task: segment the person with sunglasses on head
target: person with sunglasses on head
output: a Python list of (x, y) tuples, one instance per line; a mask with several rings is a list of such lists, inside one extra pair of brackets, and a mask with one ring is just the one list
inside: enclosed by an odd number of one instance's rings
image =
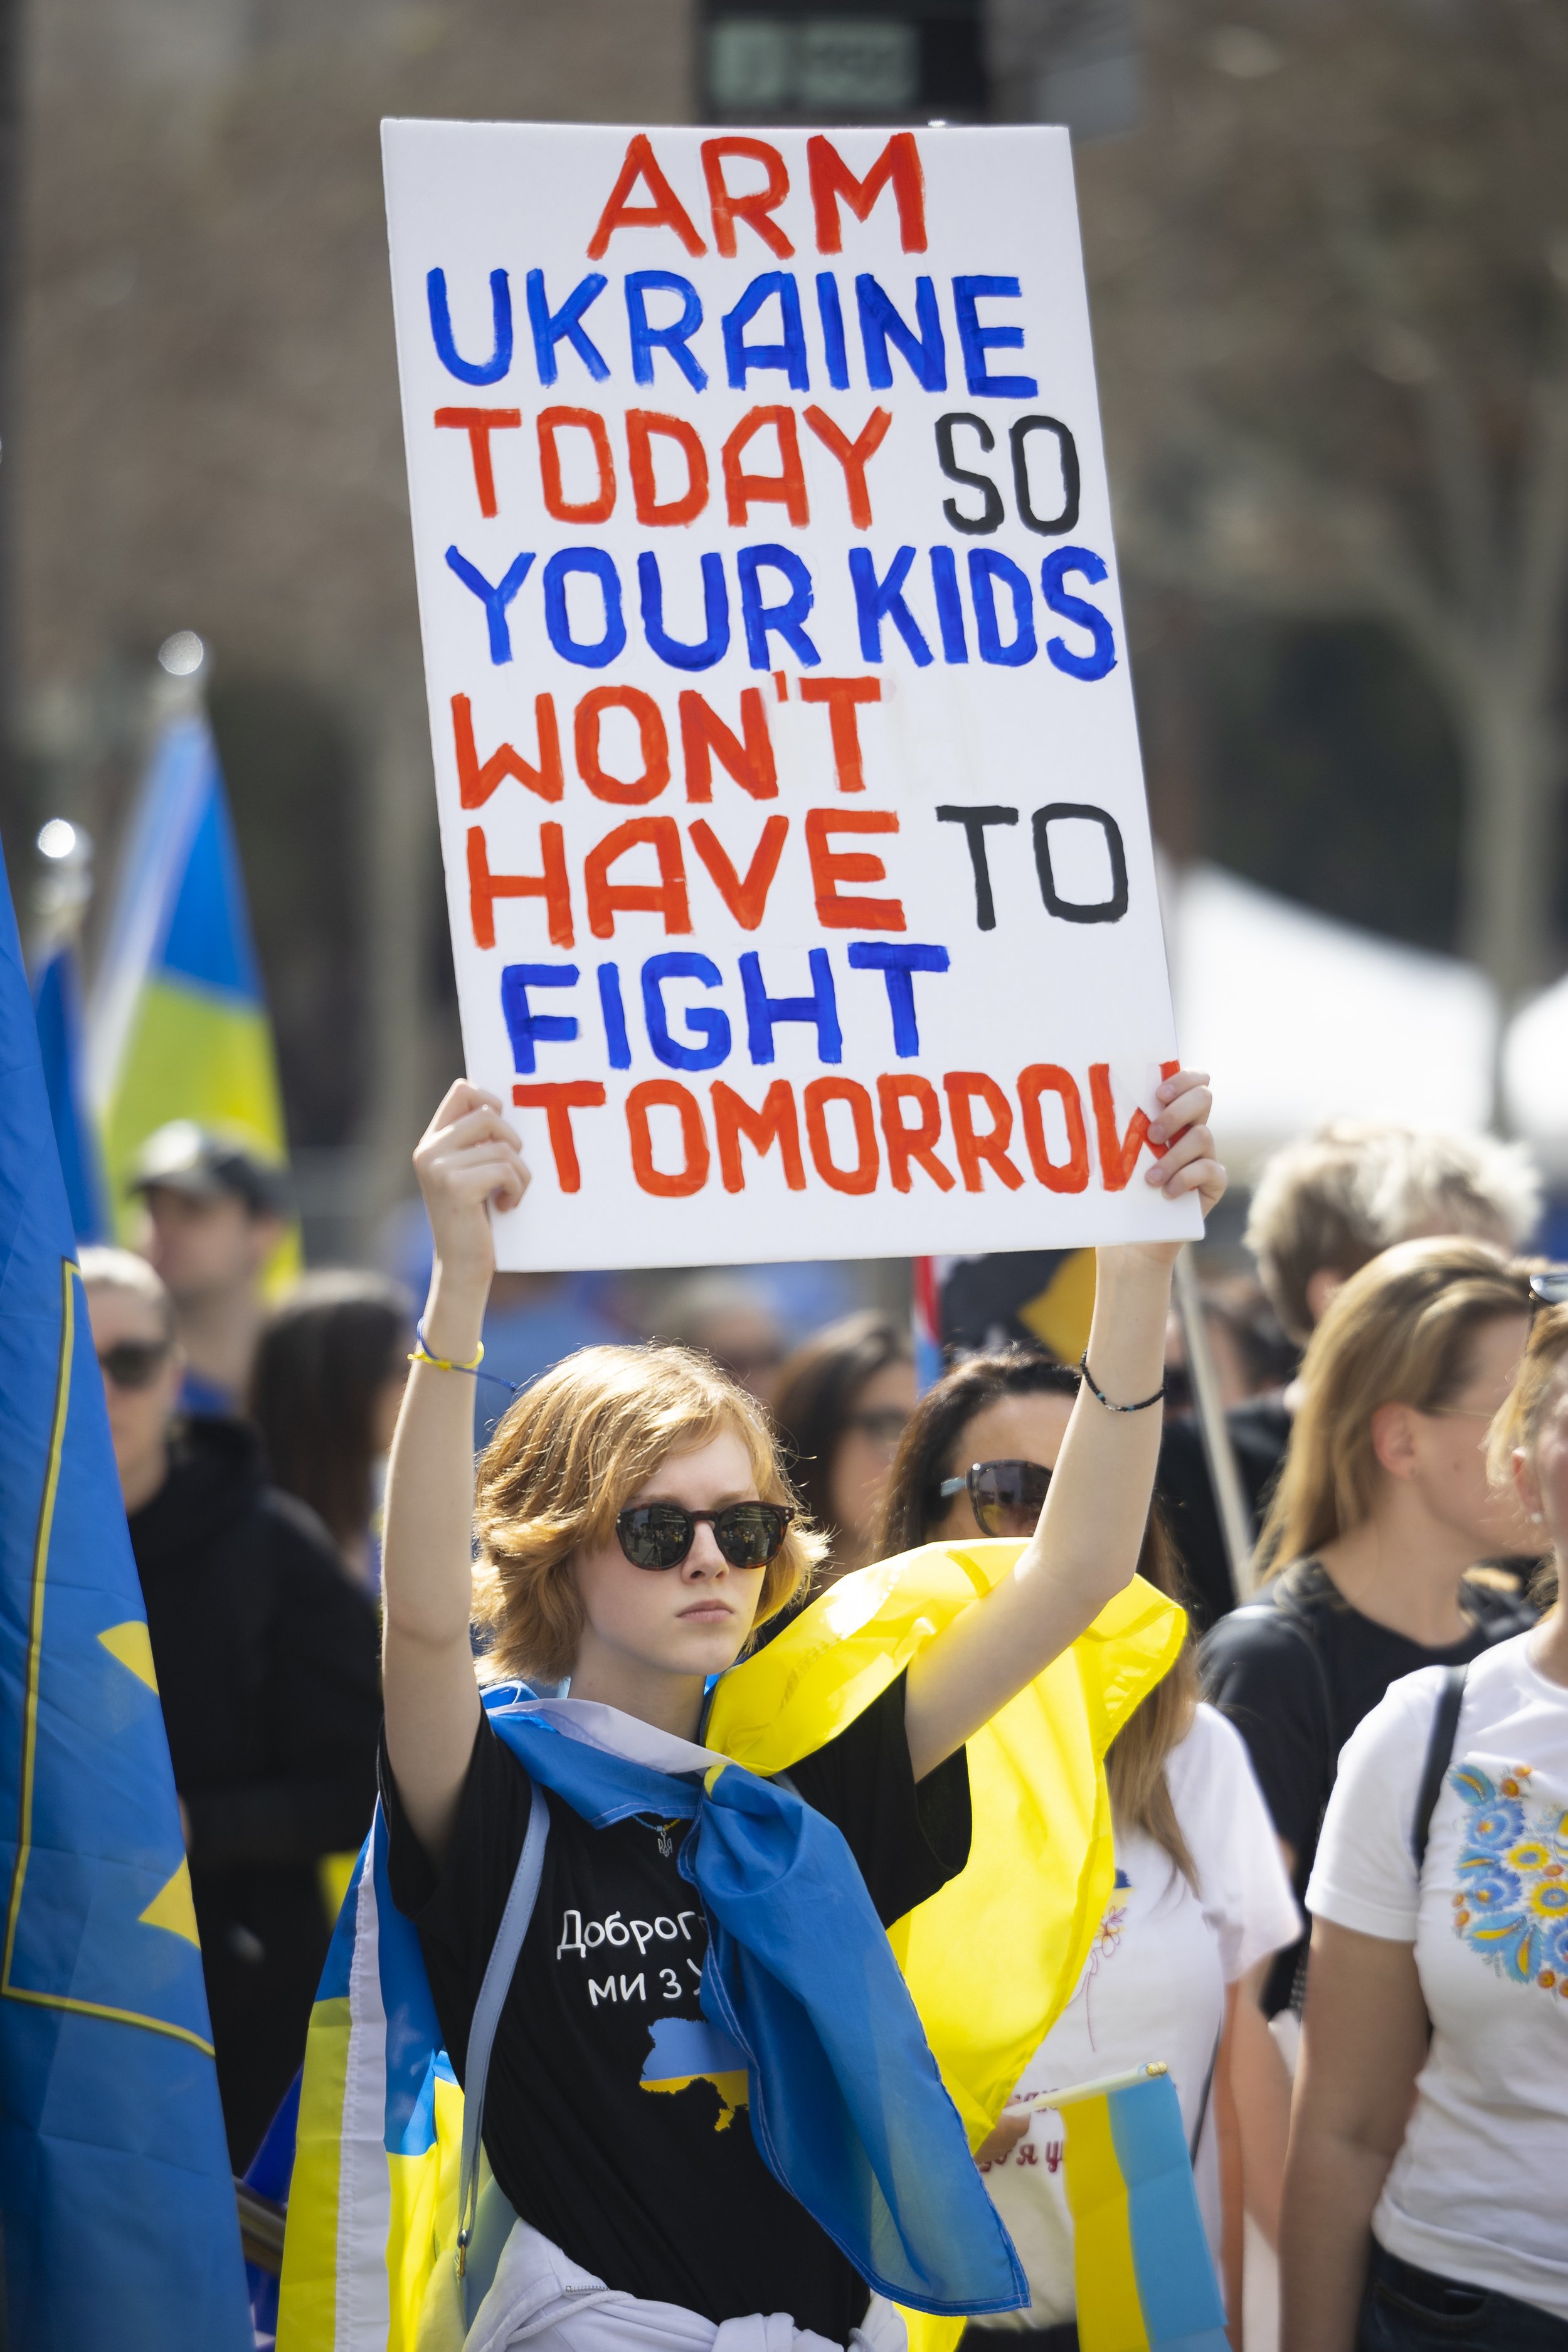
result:
[(231, 2159), (237, 2173), (247, 2165), (300, 2064), (331, 1927), (318, 1875), (321, 1857), (357, 1847), (374, 1811), (379, 1702), (375, 1612), (313, 1513), (269, 1484), (257, 1435), (245, 1423), (213, 1416), (184, 1417), (178, 1408), (184, 1369), (169, 1293), (144, 1258), (119, 1249), (93, 1247), (80, 1253), (83, 1284), (139, 1577), (182, 1815)]
[[(709, 1952), (710, 1910), (696, 1893), (715, 1818), (582, 1811), (538, 1774), (572, 1785), (549, 1749), (578, 1741), (710, 1782), (714, 1759), (700, 1747), (708, 1690), (801, 1586), (822, 1544), (792, 1496), (766, 1416), (715, 1364), (679, 1348), (590, 1349), (557, 1365), (510, 1408), (475, 1469), (471, 1443), (480, 1326), (494, 1260), (489, 1208), (518, 1209), (529, 1183), (517, 1137), (494, 1097), (463, 1083), (451, 1088), (415, 1155), (435, 1239), (435, 1270), (392, 1458), (385, 1524), (383, 1777), (392, 1902), (416, 1922), (439, 2025), (458, 2075), (538, 1801), (546, 1827), (531, 1917), (490, 2029), (482, 2143), (516, 2220), (470, 2341), (580, 2347), (666, 2340), (702, 2351), (732, 2322), (740, 2343), (900, 2345), (904, 2327), (845, 2251), (862, 2224), (854, 2210), (810, 2211), (782, 2186), (785, 2147), (818, 2126), (816, 2112), (792, 2116), (789, 2074), (763, 2152), (750, 2110), (694, 2063), (658, 2097), (642, 2087), (653, 2021), (684, 2042), (710, 2029), (698, 1987), (717, 1985), (769, 1916), (769, 1888)], [(836, 1738), (791, 1766), (785, 1790), (724, 1769), (706, 1801), (752, 1804), (827, 1868), (854, 1870), (800, 1964), (826, 1969), (842, 1941), (870, 1932), (864, 1969), (888, 1967), (885, 1927), (934, 1893), (964, 1865), (970, 1835), (964, 1742), (1084, 1631), (1134, 1573), (1158, 1443), (1157, 1391), (1174, 1244), (1106, 1250), (1089, 1356), (1095, 1380), (1064, 1441), (1051, 1512), (1011, 1573), (963, 1612)], [(1219, 1198), (1206, 1080), (1180, 1073), (1160, 1086), (1152, 1181), (1170, 1197)], [(912, 2044), (876, 2090), (877, 2103), (904, 2113), (935, 2081)], [(484, 1672), (569, 1696), (497, 1693), (483, 1706), (469, 1643), (475, 1617), (490, 1644)], [(928, 2200), (917, 2235), (939, 2291), (949, 2217)], [(973, 2181), (956, 2118), (942, 2106), (963, 2181)]]
[(1568, 2352), (1568, 2242), (1563, 2222), (1568, 2132), (1568, 1628), (1561, 1589), (1568, 1546), (1568, 1286), (1560, 1269), (1531, 1286), (1550, 1311), (1536, 1314), (1515, 1382), (1486, 1434), (1487, 1467), (1551, 1555), (1535, 1580), (1544, 1620), (1458, 1664), (1427, 1666), (1395, 1682), (1347, 1741), (1325, 1817), (1307, 1898), (1314, 1925), (1286, 2186), (1282, 2252), (1285, 2352)]
[(796, 1492), (827, 1547), (814, 1580), (817, 1588), (880, 1557), (874, 1546), (876, 1511), (916, 1398), (909, 1325), (879, 1309), (866, 1308), (830, 1323), (797, 1348), (783, 1366), (772, 1408)]
[[(1245, 1238), (1285, 1342), (1304, 1349), (1337, 1290), (1385, 1249), (1404, 1242), (1439, 1236), (1466, 1237), (1512, 1252), (1521, 1247), (1540, 1219), (1541, 1181), (1525, 1147), (1481, 1135), (1457, 1136), (1383, 1123), (1340, 1120), (1283, 1147), (1265, 1165), (1253, 1190)], [(1167, 1418), (1157, 1480), (1202, 1625), (1215, 1623), (1237, 1602), (1201, 1431), (1194, 1418), (1173, 1413)], [(1226, 1423), (1254, 1535), (1260, 1529), (1287, 1453), (1302, 1390), (1300, 1379), (1280, 1362), (1277, 1383), (1227, 1409)]]
[[(1077, 2343), (1072, 2225), (1061, 2172), (1063, 2126), (1054, 2111), (1026, 2106), (1043, 2093), (1113, 2074), (1158, 2056), (1169, 2064), (1181, 2102), (1204, 2218), (1232, 2311), (1239, 2310), (1240, 2189), (1266, 2222), (1278, 2206), (1282, 2153), (1258, 2095), (1261, 2020), (1238, 1992), (1300, 1925), (1261, 1795), (1237, 1733), (1199, 1702), (1191, 1643), (1112, 1742), (1107, 1758), (1117, 1861), (1116, 1889), (1075, 1995), (1042, 2042), (978, 2159), (1030, 2278), (1030, 2307), (970, 2324), (966, 2345), (1072, 2352)], [(900, 1450), (879, 1514), (878, 1551), (883, 1557), (925, 1543), (1035, 1535), (1081, 1391), (1079, 1372), (1021, 1349), (963, 1360), (920, 1399)], [(1140, 1576), (1167, 1593), (1177, 1588), (1174, 1555), (1157, 1506), (1148, 1512), (1138, 1563)]]

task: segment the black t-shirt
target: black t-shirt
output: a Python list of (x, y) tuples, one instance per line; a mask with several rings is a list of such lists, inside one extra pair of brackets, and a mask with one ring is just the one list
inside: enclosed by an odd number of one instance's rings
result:
[[(636, 1817), (597, 1831), (547, 1790), (551, 1824), (538, 1902), (494, 2039), (486, 2095), (484, 2141), (497, 2181), (518, 2212), (610, 2287), (694, 2310), (715, 2323), (757, 2312), (788, 2312), (797, 2325), (841, 2344), (864, 2315), (869, 2292), (844, 2256), (767, 2170), (751, 2137), (748, 2113), (702, 2076), (672, 2092), (639, 2087), (657, 2020), (702, 2018), (697, 1991), (708, 1937), (697, 1895), (676, 1864), (685, 1824)], [(523, 1843), (530, 1802), (524, 1770), (485, 1720), (479, 1730), (451, 1843), (438, 1874), (405, 1822), (383, 1751), (393, 1899), (416, 1924), (445, 2044), (461, 2081), (474, 2004)], [(907, 1744), (901, 1677), (842, 1734), (789, 1771), (796, 1792), (841, 1829), (886, 1926), (935, 1892), (965, 1864), (971, 1840), (967, 1768), (963, 1750), (915, 1786)]]
[[(1345, 1741), (1395, 1680), (1425, 1667), (1466, 1663), (1534, 1622), (1534, 1613), (1524, 1598), (1467, 1580), (1463, 1604), (1474, 1630), (1457, 1643), (1430, 1649), (1366, 1617), (1343, 1600), (1316, 1560), (1299, 1563), (1272, 1582), (1258, 1601), (1226, 1616), (1205, 1635), (1199, 1654), (1205, 1697), (1230, 1718), (1245, 1740), (1278, 1833), (1295, 1853), (1294, 1887), (1303, 1899), (1317, 1846), (1322, 1815)], [(1303, 1944), (1278, 1955), (1268, 1979), (1264, 2006), (1271, 2014), (1288, 2004)]]

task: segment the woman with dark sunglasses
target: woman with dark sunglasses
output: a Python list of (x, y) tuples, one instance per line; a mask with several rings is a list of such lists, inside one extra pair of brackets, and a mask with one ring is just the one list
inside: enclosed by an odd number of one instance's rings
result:
[[(480, 1702), (468, 1636), (474, 1616), (489, 1636), (489, 1675), (570, 1688), (549, 1719), (617, 1757), (672, 1772), (700, 1769), (706, 1691), (796, 1591), (821, 1546), (795, 1505), (763, 1412), (710, 1361), (679, 1349), (593, 1349), (564, 1360), (510, 1407), (474, 1473), (472, 1378), (494, 1258), (489, 1209), (519, 1207), (529, 1181), (516, 1135), (489, 1095), (454, 1086), (415, 1154), (435, 1240), (434, 1275), (393, 1453), (385, 1521), (385, 1801), (393, 1902), (416, 1922), (439, 2024), (460, 2072), (482, 1979), (525, 1843), (530, 1780)], [(751, 2321), (745, 2343), (900, 2346), (904, 2326), (842, 2251), (855, 2217), (820, 2221), (790, 2196), (752, 2137), (751, 2114), (699, 2066), (653, 2096), (641, 2085), (653, 2019), (694, 2035), (709, 1919), (695, 1890), (702, 1830), (627, 1811), (595, 1828), (552, 1789), (536, 1906), (494, 2031), (482, 2135), (496, 2180), (517, 2213), (494, 2293), (516, 2294), (531, 2343), (559, 2348), (661, 2341), (708, 2347), (725, 2322)], [(1157, 1454), (1163, 1336), (1174, 1244), (1145, 1244), (1103, 1252), (1087, 1391), (1060, 1448), (1050, 1514), (1009, 1575), (973, 1604), (839, 1736), (791, 1768), (789, 1801), (836, 1823), (883, 1925), (901, 1917), (963, 1867), (970, 1838), (964, 1742), (1090, 1623), (1134, 1571)], [(1171, 1197), (1219, 1198), (1205, 1079), (1182, 1073), (1160, 1086), (1147, 1181)], [(934, 2207), (922, 2223), (932, 2271), (941, 2272), (945, 2217)], [(487, 2346), (513, 2340), (492, 2315)]]
[[(1260, 2014), (1237, 1989), (1298, 1933), (1299, 1920), (1266, 1809), (1238, 1736), (1211, 1709), (1199, 1704), (1191, 1643), (1112, 1742), (1107, 1759), (1118, 1862), (1116, 1890), (1077, 1992), (1026, 2070), (1010, 2106), (979, 2152), (983, 2172), (1029, 2275), (1031, 2306), (970, 2325), (965, 2346), (1075, 2352), (1072, 2226), (1061, 2174), (1063, 2130), (1055, 2111), (1027, 2109), (1037, 2095), (1162, 2057), (1169, 2064), (1182, 2103), (1202, 2209), (1232, 2311), (1239, 2310), (1240, 2173), (1245, 2168), (1249, 2203), (1270, 2214), (1278, 2204), (1284, 2147), (1269, 2136), (1267, 2100), (1258, 2098)], [(965, 1360), (924, 1394), (913, 1413), (884, 1496), (878, 1541), (883, 1557), (926, 1542), (1034, 1536), (1079, 1399), (1080, 1374), (1035, 1353), (1015, 1350)], [(1175, 1591), (1175, 1558), (1157, 1507), (1149, 1514), (1137, 1568), (1160, 1591)], [(1222, 2150), (1245, 2157), (1245, 2166), (1222, 2162)]]

